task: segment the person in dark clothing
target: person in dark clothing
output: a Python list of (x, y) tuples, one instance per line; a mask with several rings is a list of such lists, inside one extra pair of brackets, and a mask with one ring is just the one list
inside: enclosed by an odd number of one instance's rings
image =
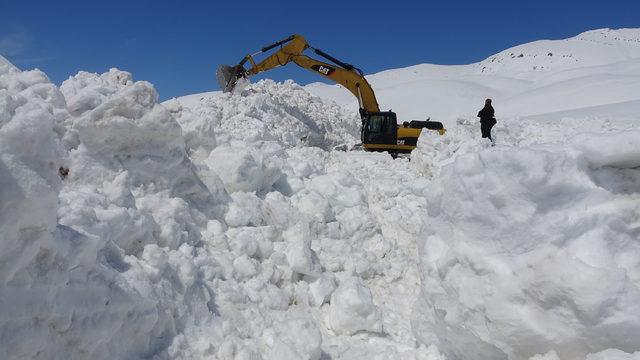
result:
[(492, 106), (492, 100), (486, 98), (485, 105), (479, 112), (477, 116), (480, 118), (482, 138), (489, 138), (493, 142), (491, 135), (491, 129), (496, 123), (494, 108)]

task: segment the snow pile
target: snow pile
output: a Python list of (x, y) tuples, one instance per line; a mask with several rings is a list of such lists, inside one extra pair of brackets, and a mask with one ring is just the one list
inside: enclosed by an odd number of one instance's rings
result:
[[(640, 248), (636, 229), (640, 217), (640, 173), (637, 169), (640, 152), (637, 144), (638, 131), (614, 132), (606, 135), (584, 134), (572, 137), (570, 130), (557, 140), (553, 139), (553, 128), (536, 123), (521, 123), (519, 128), (508, 122), (500, 139), (507, 145), (493, 147), (471, 137), (465, 121), (460, 121), (456, 129), (447, 133), (452, 137), (429, 144), (423, 136), (414, 161), (425, 173), (436, 174), (427, 194), (428, 216), (420, 243), (423, 298), (415, 313), (414, 328), (416, 336), (426, 344), (436, 343), (449, 357), (465, 359), (525, 359), (538, 353), (554, 350), (561, 359), (582, 358), (589, 353), (615, 348), (630, 352), (637, 351), (640, 340)], [(537, 133), (547, 134), (545, 144), (534, 145)], [(567, 136), (572, 146), (563, 145)], [(521, 132), (519, 138), (510, 130)]]
[[(224, 189), (211, 191), (198, 180), (185, 152), (179, 126), (164, 108), (156, 104), (157, 95), (149, 83), (128, 83), (124, 86), (113, 72), (97, 76), (79, 75), (85, 85), (75, 85), (73, 95), (83, 103), (78, 117), (59, 119), (58, 114), (66, 114), (66, 103), (60, 91), (39, 71), (21, 72), (8, 66), (0, 79), (2, 125), (0, 132), (2, 148), (2, 275), (2, 308), (3, 358), (46, 358), (64, 356), (101, 358), (150, 356), (167, 350), (176, 334), (183, 332), (189, 322), (214, 323), (213, 319), (202, 321), (212, 294), (204, 284), (198, 262), (212, 263), (192, 246), (202, 240), (200, 230), (225, 204)], [(69, 153), (63, 150), (61, 139), (64, 134), (76, 134)], [(55, 132), (57, 123), (69, 126), (62, 132)], [(98, 86), (108, 90), (103, 93), (94, 92)], [(69, 79), (66, 89), (78, 79)]]
[[(456, 125), (448, 128), (444, 136), (439, 136), (437, 133), (429, 131), (423, 131), (419, 139), (417, 148), (411, 154), (411, 161), (413, 168), (417, 170), (421, 175), (433, 178), (438, 176), (440, 171), (445, 165), (452, 164), (461, 155), (478, 152), (491, 146), (491, 142), (478, 136), (480, 130), (479, 122), (463, 118), (458, 118)], [(498, 123), (492, 130), (492, 136), (495, 140), (497, 132), (501, 132), (504, 128), (503, 123)]]
[(276, 167), (270, 166), (270, 161), (262, 156), (262, 151), (258, 150), (252, 151), (239, 144), (235, 146), (220, 146), (213, 150), (204, 162), (211, 169), (220, 176), (227, 191), (231, 192), (242, 191), (248, 192), (253, 191), (261, 192), (270, 191), (275, 182), (281, 177), (281, 173)]
[(101, 75), (82, 71), (67, 80), (60, 86), (60, 90), (64, 95), (67, 102), (67, 107), (72, 115), (77, 116), (95, 108), (103, 102), (110, 96), (132, 83), (132, 74), (113, 68), (106, 73)]
[[(370, 354), (369, 333), (383, 333), (382, 312), (373, 299), (371, 287), (386, 268), (399, 272), (391, 259), (384, 259), (390, 249), (397, 246), (381, 238), (381, 230), (367, 206), (367, 185), (340, 165), (349, 158), (342, 152), (327, 152), (323, 150), (343, 141), (343, 129), (357, 128), (350, 116), (332, 113), (336, 105), (325, 105), (294, 84), (265, 81), (250, 86), (240, 93), (207, 98), (190, 107), (171, 101), (167, 105), (186, 129), (202, 129), (201, 122), (213, 123), (217, 145), (209, 153), (201, 146), (194, 146), (187, 150), (199, 169), (206, 168), (218, 174), (231, 198), (223, 223), (229, 228), (214, 230), (223, 234), (216, 247), (225, 257), (224, 267), (230, 266), (224, 281), (216, 285), (221, 294), (217, 301), (222, 316), (233, 320), (242, 341), (231, 332), (224, 344), (234, 344), (232, 354), (239, 354), (240, 349), (251, 349), (267, 358), (315, 358), (325, 353), (334, 356), (359, 350)], [(424, 354), (425, 358), (440, 358), (437, 350), (403, 344), (400, 351), (395, 340), (382, 340), (374, 347), (389, 356)], [(303, 146), (300, 135), (318, 139), (316, 147)], [(187, 133), (194, 144), (201, 144), (199, 130)], [(313, 119), (320, 132), (304, 125), (308, 118)], [(299, 331), (310, 337), (307, 343), (294, 335)], [(298, 324), (296, 329), (284, 332), (283, 324)], [(287, 106), (272, 103), (281, 98), (286, 100)], [(354, 333), (362, 337), (354, 340), (348, 335)], [(381, 155), (385, 163), (392, 160)]]
[(216, 131), (227, 134), (230, 138), (245, 142), (266, 141), (277, 141), (289, 146), (315, 146), (327, 149), (344, 144), (351, 148), (359, 137), (360, 122), (357, 116), (344, 113), (336, 104), (325, 104), (318, 98), (311, 95), (298, 85), (291, 81), (279, 84), (269, 80), (262, 80), (237, 92), (204, 97), (192, 110), (202, 121), (212, 124)]
[[(64, 356), (101, 358), (186, 357), (319, 359), (326, 353), (336, 355), (352, 348), (367, 351), (368, 332), (383, 332), (382, 314), (365, 279), (375, 279), (393, 261), (383, 259), (391, 244), (380, 246), (381, 232), (367, 206), (364, 184), (340, 167), (329, 168), (333, 155), (319, 147), (304, 146), (303, 133), (316, 145), (329, 148), (345, 138), (352, 126), (335, 105), (325, 105), (293, 84), (262, 83), (256, 89), (271, 89), (271, 96), (257, 91), (234, 95), (222, 103), (202, 104), (193, 110), (176, 104), (158, 105), (155, 89), (147, 82), (134, 82), (131, 74), (114, 69), (104, 74), (79, 73), (60, 86), (65, 96), (39, 72), (22, 72), (6, 64), (2, 78), (2, 259), (3, 273), (1, 318), (2, 357), (39, 358)], [(402, 345), (402, 353), (439, 359), (437, 349)], [(381, 340), (375, 347), (389, 356), (398, 355), (395, 340)], [(279, 96), (288, 101), (299, 97), (300, 104), (285, 109), (273, 103)], [(211, 114), (226, 113), (215, 121), (198, 113)], [(226, 102), (238, 105), (244, 113), (236, 113)], [(362, 338), (340, 337), (357, 331)], [(267, 120), (258, 125), (251, 114)], [(24, 141), (25, 135), (38, 142)], [(251, 132), (256, 123), (260, 131)]]
[[(286, 182), (282, 169), (287, 167), (285, 159), (298, 151), (286, 149), (312, 146), (327, 150), (335, 148), (345, 149), (352, 148), (358, 141), (360, 120), (354, 114), (347, 114), (334, 104), (326, 104), (318, 98), (311, 95), (298, 85), (290, 81), (280, 84), (267, 79), (253, 84), (248, 84), (234, 93), (200, 97), (199, 101), (178, 99), (167, 101), (165, 105), (175, 117), (182, 127), (187, 144), (187, 150), (193, 162), (201, 169), (210, 169), (220, 176), (228, 192), (253, 191), (263, 194), (273, 190), (289, 193), (295, 176)], [(314, 166), (307, 162), (301, 162), (309, 168), (292, 170), (307, 177)], [(201, 177), (208, 177), (201, 172)]]

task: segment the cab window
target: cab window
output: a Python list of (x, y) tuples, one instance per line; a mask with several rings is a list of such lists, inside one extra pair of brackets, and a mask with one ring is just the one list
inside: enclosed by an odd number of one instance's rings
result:
[(365, 125), (363, 136), (363, 141), (366, 143), (375, 143), (388, 144), (395, 143), (396, 139), (397, 124), (394, 116), (390, 116), (389, 114), (371, 114), (369, 117)]
[(372, 115), (369, 119), (368, 128), (369, 132), (378, 133), (388, 133), (393, 130), (394, 125), (389, 117), (381, 115)]

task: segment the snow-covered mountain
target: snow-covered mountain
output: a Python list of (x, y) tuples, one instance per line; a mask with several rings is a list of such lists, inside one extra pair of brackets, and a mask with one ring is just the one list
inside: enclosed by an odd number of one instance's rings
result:
[[(399, 119), (422, 119), (428, 116), (435, 120), (451, 123), (458, 117), (474, 115), (483, 104), (485, 98), (493, 98), (498, 118), (539, 115), (556, 112), (570, 113), (588, 107), (640, 101), (638, 86), (640, 75), (640, 29), (600, 30), (587, 31), (575, 37), (563, 40), (543, 40), (517, 46), (503, 51), (475, 64), (456, 66), (449, 66), (425, 64), (385, 71), (367, 76), (376, 93), (381, 109), (392, 109), (398, 113)], [(357, 110), (357, 103), (353, 96), (338, 85), (315, 83), (304, 86), (308, 91), (325, 99), (329, 99), (348, 109)]]
[[(39, 70), (22, 71), (0, 58), (0, 359), (225, 359), (606, 360), (640, 360), (640, 85), (638, 29), (590, 31), (568, 40), (535, 42), (508, 49), (480, 63), (463, 66), (420, 65), (370, 75), (380, 103), (407, 118), (422, 118), (426, 109), (449, 129), (444, 136), (425, 131), (410, 158), (393, 159), (386, 154), (346, 151), (357, 141), (359, 120), (349, 93), (335, 86), (260, 81), (232, 94), (197, 94), (161, 103), (152, 85), (116, 68), (102, 74), (80, 72), (57, 87)], [(475, 114), (486, 97), (494, 97), (499, 121), (494, 130), (495, 146), (481, 138)]]

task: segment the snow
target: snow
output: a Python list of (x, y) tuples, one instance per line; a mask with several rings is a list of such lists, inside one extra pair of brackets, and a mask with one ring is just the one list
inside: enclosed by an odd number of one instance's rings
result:
[[(640, 81), (640, 29), (600, 29), (565, 40), (536, 42), (508, 49), (480, 63), (460, 66), (419, 65), (369, 76), (383, 107), (390, 106), (404, 118), (422, 119), (427, 109), (448, 128), (444, 136), (424, 131), (410, 159), (353, 150), (359, 136), (359, 121), (351, 95), (336, 87), (265, 81), (245, 85), (232, 94), (204, 93), (159, 103), (154, 86), (116, 68), (101, 74), (80, 72), (57, 87), (39, 70), (21, 71), (0, 56), (0, 327), (0, 358), (53, 358), (378, 359), (452, 360), (457, 359), (640, 359), (640, 159), (637, 88)], [(480, 137), (476, 114), (485, 97), (493, 97), (499, 120), (494, 130), (495, 146)]]
[(331, 297), (331, 302), (329, 313), (329, 322), (332, 330), (339, 334), (351, 335), (359, 331), (382, 332), (382, 326), (380, 310), (374, 305), (371, 292), (361, 281), (357, 279), (342, 283), (333, 293)]
[(600, 167), (627, 168), (631, 169), (640, 167), (640, 143), (636, 140), (640, 139), (640, 131), (629, 130), (623, 133), (618, 133), (601, 136), (588, 136), (591, 134), (582, 134), (573, 138), (572, 141), (578, 149), (582, 151), (584, 155), (593, 166)]
[[(610, 346), (632, 352), (640, 342), (638, 272), (640, 261), (640, 245), (632, 232), (638, 219), (638, 196), (613, 192), (608, 182), (620, 175), (615, 163), (592, 163), (585, 155), (566, 147), (547, 144), (520, 149), (509, 146), (498, 146), (480, 152), (461, 155), (433, 181), (433, 190), (426, 195), (428, 204), (427, 230), (420, 238), (421, 263), (423, 267), (422, 287), (424, 307), (434, 310), (419, 313), (418, 329), (435, 328), (440, 349), (452, 356), (467, 358), (471, 348), (485, 348), (474, 353), (473, 358), (528, 358), (543, 349), (553, 349), (563, 358), (576, 358)], [(611, 159), (618, 160), (615, 148), (609, 148)]]
[[(503, 51), (475, 64), (450, 66), (422, 64), (400, 69), (389, 70), (366, 76), (375, 91), (382, 110), (393, 109), (398, 115), (398, 121), (423, 120), (427, 117), (444, 123), (446, 129), (459, 118), (478, 111), (485, 98), (493, 98), (497, 119), (521, 116), (530, 116), (563, 111), (570, 111), (581, 108), (640, 100), (640, 94), (637, 90), (640, 73), (640, 29), (600, 29), (587, 32), (568, 39), (538, 41), (517, 46)], [(357, 101), (354, 97), (338, 85), (314, 83), (304, 86), (308, 91), (324, 99), (331, 100), (346, 108), (357, 111)]]

